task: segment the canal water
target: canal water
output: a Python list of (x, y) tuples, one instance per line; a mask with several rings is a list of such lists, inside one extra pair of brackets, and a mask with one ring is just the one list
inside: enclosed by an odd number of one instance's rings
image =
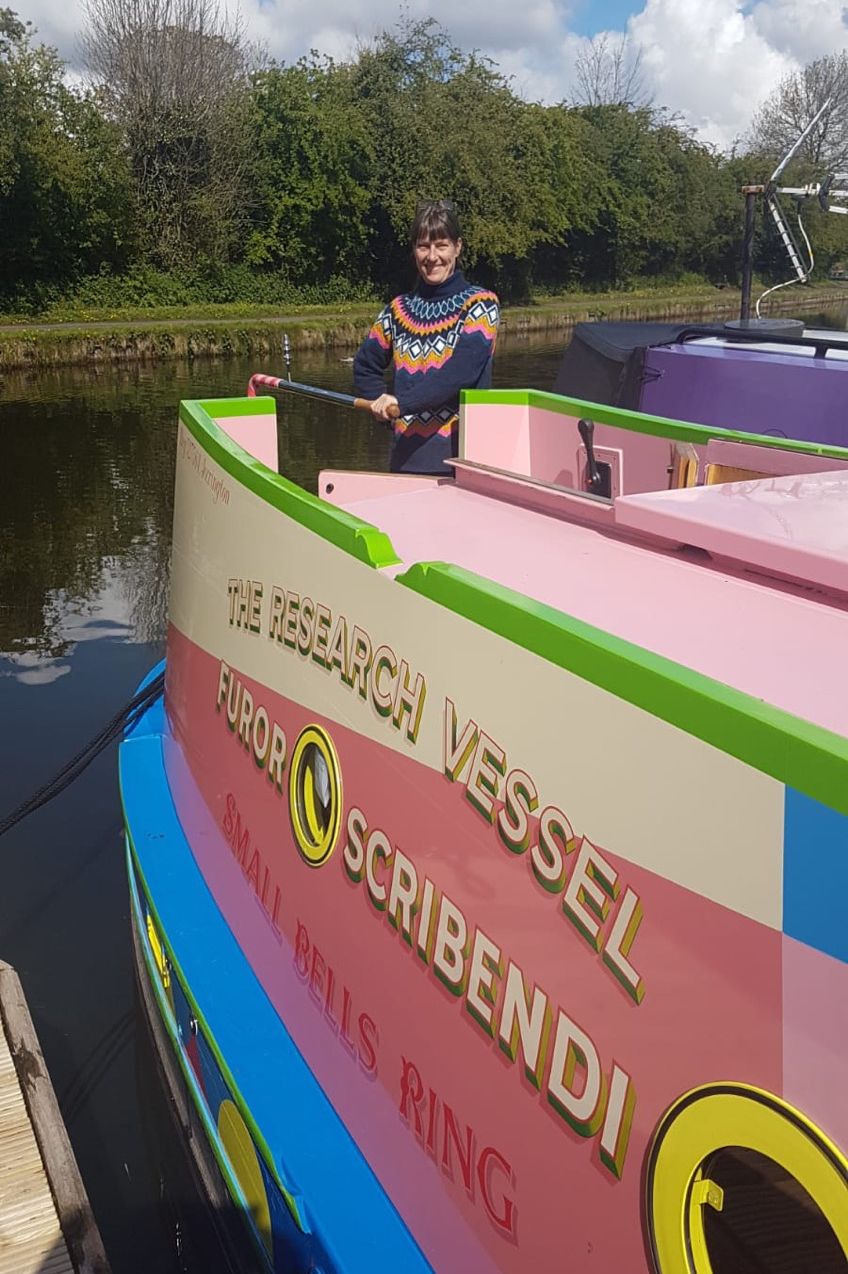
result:
[[(280, 366), (234, 360), (115, 368), (78, 368), (8, 376), (0, 385), (0, 432), (4, 469), (0, 519), (0, 724), (4, 733), (0, 771), (0, 819), (56, 773), (125, 703), (146, 671), (162, 655), (166, 618), (176, 416), (179, 399), (239, 395), (253, 371), (280, 372)], [(211, 1239), (203, 1208), (191, 1184), (135, 1004), (126, 882), (113, 745), (63, 794), (0, 838), (0, 957), (18, 968), (76, 1154), (115, 1274), (212, 1274), (226, 1268)], [(367, 415), (291, 397), (280, 409), (280, 470), (312, 491), (323, 467), (386, 468), (388, 437)], [(495, 386), (551, 387), (565, 341), (548, 336), (543, 344), (530, 338), (503, 341), (496, 358)], [(352, 368), (338, 352), (298, 355), (292, 374), (300, 380), (349, 392)], [(827, 315), (814, 322), (844, 327), (844, 315)]]

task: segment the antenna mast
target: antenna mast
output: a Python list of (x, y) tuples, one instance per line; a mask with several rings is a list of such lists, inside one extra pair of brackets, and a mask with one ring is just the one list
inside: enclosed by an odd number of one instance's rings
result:
[[(812, 253), (802, 223), (801, 227), (809, 252), (809, 265), (804, 265), (801, 253), (777, 199), (777, 195), (787, 195), (799, 201), (817, 197), (823, 210), (848, 215), (848, 207), (831, 203), (831, 199), (848, 199), (848, 189), (833, 190), (833, 181), (844, 178), (846, 174), (831, 174), (821, 183), (812, 183), (802, 187), (779, 187), (775, 184), (782, 173), (831, 104), (832, 98), (827, 98), (778, 165), (765, 185), (751, 185), (741, 188), (745, 198), (745, 222), (742, 253), (742, 293), (740, 313), (740, 327), (750, 324), (753, 268), (753, 243), (757, 195), (762, 195), (777, 227), (797, 279), (789, 280), (803, 282), (809, 277), (814, 265)], [(767, 293), (760, 297), (759, 305)]]

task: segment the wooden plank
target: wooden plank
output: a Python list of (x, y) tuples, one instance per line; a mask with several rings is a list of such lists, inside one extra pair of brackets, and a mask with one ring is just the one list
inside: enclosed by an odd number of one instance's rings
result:
[(0, 1274), (88, 1274), (109, 1274), (109, 1266), (34, 1029), (19, 978), (12, 967), (0, 961), (0, 1016), (3, 1028), (0, 1034)]
[(672, 489), (688, 488), (693, 486), (697, 483), (700, 459), (697, 449), (692, 443), (674, 443), (672, 451), (672, 467), (670, 485)]

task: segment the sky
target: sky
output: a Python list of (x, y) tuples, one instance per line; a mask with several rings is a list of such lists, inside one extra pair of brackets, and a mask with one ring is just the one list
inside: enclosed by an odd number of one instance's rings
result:
[[(438, 0), (406, 0), (403, 10), (413, 18), (432, 17), (442, 24), (461, 49), (476, 49), (493, 59), (523, 97), (548, 103), (569, 99), (575, 87), (574, 62), (587, 41), (608, 32), (614, 39), (626, 34), (631, 47), (640, 49), (644, 87), (655, 103), (677, 113), (701, 140), (726, 150), (747, 132), (754, 111), (783, 78), (813, 59), (848, 48), (848, 0), (603, 0)], [(262, 42), (272, 58), (290, 62), (312, 49), (340, 59), (397, 19), (401, 9), (374, 5), (373, 0), (238, 0), (250, 36)], [(24, 18), (33, 22), (42, 40), (57, 47), (73, 72), (79, 69), (77, 40), (84, 23), (83, 0), (4, 0)]]

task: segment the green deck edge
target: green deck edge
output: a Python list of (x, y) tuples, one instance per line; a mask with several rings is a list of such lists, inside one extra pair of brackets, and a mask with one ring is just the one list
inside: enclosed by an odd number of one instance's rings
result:
[(732, 441), (848, 461), (848, 448), (805, 442), (730, 429), (677, 421), (535, 390), (500, 390), (492, 391), (471, 390), (461, 393), (462, 405), (489, 404), (537, 408), (569, 416), (577, 417), (635, 432), (705, 445), (711, 439)]
[(395, 578), (397, 583), (696, 737), (760, 771), (841, 812), (848, 815), (848, 741), (842, 737), (715, 680), (457, 566), (436, 562), (416, 564)]
[(271, 397), (212, 400), (184, 400), (180, 405), (180, 419), (206, 453), (236, 481), (290, 518), (365, 564), (374, 568), (397, 564), (400, 560), (388, 536), (376, 527), (323, 501), (265, 466), (241, 448), (217, 425), (214, 417), (269, 414), (276, 412), (276, 403)]

